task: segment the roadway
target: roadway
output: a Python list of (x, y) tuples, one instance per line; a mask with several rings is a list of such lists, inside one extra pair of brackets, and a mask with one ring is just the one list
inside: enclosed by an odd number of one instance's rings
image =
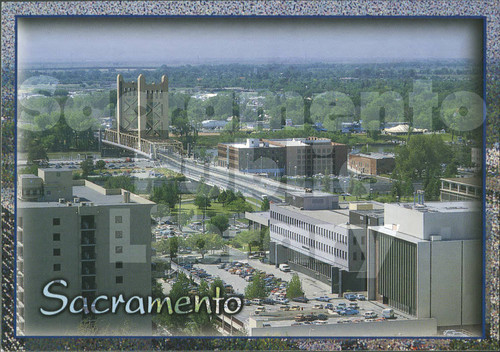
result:
[(167, 152), (161, 151), (157, 153), (160, 168), (161, 166), (183, 174), (188, 178), (198, 181), (202, 179), (209, 185), (215, 185), (224, 189), (231, 189), (235, 191), (239, 191), (246, 196), (262, 199), (265, 194), (271, 201), (283, 201), (286, 192), (295, 191), (303, 191), (303, 188), (295, 186), (284, 184), (277, 181), (256, 175), (243, 173), (238, 171), (208, 164), (199, 164), (193, 160), (176, 155), (167, 155)]

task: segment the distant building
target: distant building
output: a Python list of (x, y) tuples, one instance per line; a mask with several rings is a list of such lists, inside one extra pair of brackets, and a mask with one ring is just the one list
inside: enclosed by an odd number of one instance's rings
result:
[(440, 201), (456, 201), (479, 200), (481, 199), (482, 191), (482, 182), (479, 177), (470, 177), (466, 178), (441, 178)]
[(479, 202), (435, 202), (424, 203), (423, 198), (416, 204), (384, 204), (384, 226), (368, 226), (367, 266), (368, 278), (368, 299), (377, 300), (415, 316), (419, 319), (436, 318), (438, 326), (474, 325), (481, 323), (482, 248), (481, 241), (481, 213)]
[(72, 180), (72, 169), (39, 169), (38, 175), (21, 175), (19, 179), (17, 207), (17, 333), (21, 335), (49, 335), (54, 336), (88, 334), (82, 327), (83, 320), (109, 334), (151, 335), (152, 329), (151, 315), (128, 315), (121, 309), (115, 314), (71, 314), (67, 309), (58, 315), (49, 317), (41, 314), (39, 309), (56, 310), (60, 307), (60, 301), (46, 297), (42, 294), (45, 285), (54, 280), (65, 280), (69, 286), (55, 285), (50, 291), (62, 293), (70, 300), (80, 295), (88, 299), (89, 311), (93, 299), (101, 295), (116, 296), (120, 294), (130, 297), (134, 295), (145, 297), (151, 294), (151, 223), (150, 212), (155, 204), (127, 191), (105, 189), (86, 180)]
[(482, 150), (481, 148), (473, 147), (471, 149), (471, 162), (474, 167), (481, 167), (482, 163)]
[(282, 263), (288, 263), (293, 270), (305, 273), (316, 279), (331, 285), (333, 293), (341, 293), (347, 290), (356, 291), (366, 291), (366, 263), (365, 258), (366, 236), (366, 228), (349, 223), (349, 209), (339, 209), (338, 202), (338, 196), (320, 192), (291, 192), (286, 196), (287, 202), (280, 204), (272, 203), (270, 210), (270, 262), (278, 266)]
[(348, 166), (348, 170), (358, 174), (373, 175), (388, 174), (392, 173), (395, 166), (395, 161), (394, 154), (386, 153), (350, 153), (349, 156)]
[(220, 129), (225, 127), (228, 123), (228, 121), (224, 120), (205, 120), (203, 121), (202, 122), (202, 128), (205, 129)]
[[(383, 129), (382, 132), (383, 134), (394, 135), (401, 135), (408, 134), (409, 129), (409, 125), (408, 123), (404, 123), (399, 125)], [(411, 131), (412, 134), (422, 134), (428, 131), (425, 129), (412, 128)]]
[(347, 145), (333, 142), (329, 139), (323, 138), (311, 137), (307, 138), (281, 139), (247, 139), (245, 143), (219, 143), (218, 148), (218, 165), (244, 172), (255, 173), (264, 173), (278, 175), (301, 176), (311, 176), (315, 174), (339, 174), (347, 159)]

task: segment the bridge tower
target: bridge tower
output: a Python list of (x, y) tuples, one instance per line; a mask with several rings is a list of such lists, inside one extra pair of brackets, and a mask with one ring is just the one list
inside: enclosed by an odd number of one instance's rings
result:
[(155, 83), (147, 84), (142, 73), (138, 77), (137, 82), (125, 82), (121, 74), (117, 74), (117, 106), (116, 115), (117, 121), (116, 125), (117, 129), (118, 144), (120, 144), (120, 133), (127, 133), (136, 134), (138, 138), (138, 144), (141, 145), (141, 139), (146, 138), (150, 139), (159, 138), (163, 139), (168, 138), (168, 128), (169, 124), (168, 111), (168, 81), (167, 76), (163, 75), (159, 84)]

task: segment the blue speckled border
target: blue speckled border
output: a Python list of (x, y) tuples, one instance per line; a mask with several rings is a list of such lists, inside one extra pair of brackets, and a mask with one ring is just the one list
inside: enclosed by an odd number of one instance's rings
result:
[[(1, 113), (2, 127), (14, 120), (15, 78), (15, 16), (24, 15), (131, 15), (250, 16), (483, 16), (486, 20), (486, 63), (487, 113), (486, 164), (487, 168), (486, 221), (487, 232), (486, 253), (486, 290), (487, 312), (491, 328), (491, 337), (499, 339), (499, 223), (499, 198), (498, 165), (499, 96), (500, 16), (497, 0), (444, 1), (434, 0), (412, 0), (384, 1), (378, 0), (326, 1), (123, 1), (26, 2), (24, 1), (3, 3), (1, 12), (2, 28), (1, 40), (2, 108)], [(264, 343), (249, 339), (246, 345), (229, 340), (204, 340), (191, 338), (170, 340), (166, 339), (15, 339), (13, 332), (13, 259), (11, 254), (14, 248), (12, 219), (4, 218), (6, 226), (2, 231), (2, 346), (3, 350), (82, 350), (145, 350), (228, 349), (232, 350), (251, 348), (263, 349), (290, 348), (285, 339), (278, 339)], [(13, 195), (14, 136), (2, 132), (2, 163), (11, 173), (2, 174), (2, 207), (13, 209)], [(396, 350), (405, 349), (411, 344), (412, 340), (369, 340), (357, 340), (359, 345), (363, 345), (375, 350)], [(303, 341), (299, 348), (309, 350), (339, 350), (342, 342), (332, 339)], [(424, 342), (427, 348), (450, 349), (449, 340), (433, 340)], [(472, 343), (479, 344), (480, 340)]]

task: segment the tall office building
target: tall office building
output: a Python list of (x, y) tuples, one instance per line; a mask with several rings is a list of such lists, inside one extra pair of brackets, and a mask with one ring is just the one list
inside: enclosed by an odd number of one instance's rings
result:
[[(94, 298), (101, 295), (130, 297), (136, 295), (142, 297), (151, 296), (151, 227), (150, 212), (155, 204), (125, 190), (107, 189), (85, 180), (72, 180), (72, 171), (67, 169), (40, 169), (37, 175), (21, 175), (18, 182), (17, 224), (17, 333), (21, 335), (72, 335), (89, 334), (88, 327), (97, 328), (99, 334), (150, 335), (152, 328), (151, 315), (125, 314), (122, 304), (116, 313), (94, 314), (90, 305)], [(54, 316), (41, 315), (41, 308), (47, 311), (57, 311), (61, 306), (61, 300), (47, 297), (43, 293), (44, 287), (53, 280), (63, 280), (67, 282), (67, 288), (59, 284), (52, 287), (51, 292), (65, 295), (69, 301), (80, 295), (88, 299), (90, 313), (71, 314), (68, 308)], [(80, 301), (76, 308), (83, 307)]]
[(423, 203), (423, 194), (418, 203), (384, 204), (384, 226), (369, 226), (367, 248), (368, 299), (377, 300), (413, 315), (420, 319), (435, 318), (439, 326), (473, 325), (481, 323), (482, 252), (481, 239), (481, 210), (478, 202), (435, 202)]

